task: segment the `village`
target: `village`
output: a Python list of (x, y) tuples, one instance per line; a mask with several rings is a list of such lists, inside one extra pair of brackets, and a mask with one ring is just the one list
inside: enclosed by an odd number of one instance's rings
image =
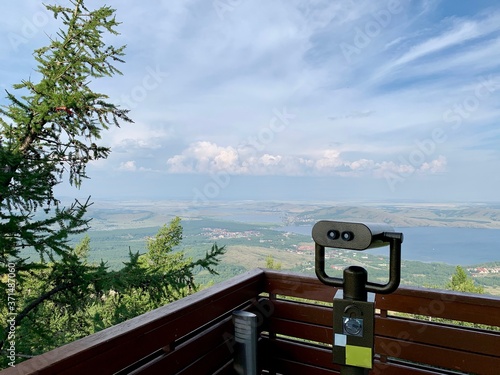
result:
[(484, 276), (500, 274), (500, 266), (495, 266), (491, 267), (473, 267), (467, 268), (467, 270), (471, 275), (473, 277), (484, 277)]

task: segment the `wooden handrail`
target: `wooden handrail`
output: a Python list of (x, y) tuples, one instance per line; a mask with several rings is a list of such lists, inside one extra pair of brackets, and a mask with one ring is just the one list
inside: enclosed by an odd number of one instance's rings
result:
[[(255, 269), (158, 309), (36, 357), (0, 372), (1, 375), (27, 374), (123, 374), (132, 372), (136, 374), (233, 374), (231, 364), (234, 346), (231, 313), (237, 309), (247, 309), (258, 315), (260, 368), (284, 374), (337, 374), (340, 368), (332, 363), (333, 314), (331, 304), (336, 289), (324, 285), (313, 277), (294, 273)], [(375, 367), (370, 374), (449, 374), (451, 370), (467, 373), (496, 374), (500, 364), (500, 298), (489, 296), (420, 288), (400, 287), (394, 294), (376, 296)]]
[[(383, 373), (446, 374), (450, 371), (462, 371), (466, 373), (497, 374), (500, 364), (500, 298), (491, 296), (461, 293), (432, 289), (400, 287), (394, 294), (376, 296), (376, 306), (377, 311), (375, 347), (376, 359), (373, 374)], [(303, 346), (302, 341), (311, 342), (318, 346), (315, 352), (320, 357), (322, 353), (321, 347), (328, 347), (332, 342), (333, 332), (332, 328), (333, 316), (331, 305), (336, 289), (322, 285), (314, 278), (295, 274), (266, 271), (266, 291), (269, 295), (273, 311), (269, 325), (269, 336), (267, 344), (271, 353), (275, 344), (279, 358), (266, 358), (268, 365), (276, 371), (291, 367), (292, 361), (307, 362), (307, 358), (300, 357), (301, 350), (294, 351), (294, 345)], [(335, 373), (340, 369), (331, 365), (330, 361), (322, 363), (317, 373)], [(284, 345), (288, 352), (294, 355), (282, 354)], [(315, 353), (309, 353), (309, 357), (314, 357)], [(316, 360), (316, 367), (321, 363)]]
[(97, 333), (48, 352), (0, 372), (3, 375), (40, 374), (90, 374), (98, 372), (100, 374), (114, 373), (157, 351), (162, 350), (167, 353), (186, 337), (201, 327), (255, 298), (263, 288), (263, 270), (256, 269), (167, 305), (159, 308)]

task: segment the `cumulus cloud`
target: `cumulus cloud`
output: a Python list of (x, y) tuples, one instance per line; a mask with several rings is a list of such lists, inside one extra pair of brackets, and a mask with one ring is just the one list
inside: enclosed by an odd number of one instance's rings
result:
[(260, 157), (260, 159), (261, 163), (267, 166), (275, 165), (279, 165), (279, 164), (282, 159), (283, 158), (279, 155), (275, 155), (265, 154), (264, 155)]
[(408, 175), (416, 172), (433, 174), (443, 172), (446, 166), (446, 157), (440, 156), (436, 159), (415, 166), (407, 163), (396, 163), (392, 161), (379, 161), (363, 158), (352, 160), (346, 159), (338, 149), (328, 149), (313, 155), (283, 155), (266, 153), (260, 154), (250, 154), (247, 148), (238, 149), (231, 146), (220, 146), (212, 142), (201, 141), (190, 144), (181, 154), (175, 155), (167, 160), (167, 170), (171, 173), (205, 173), (209, 174), (223, 172), (236, 175), (271, 175), (294, 176), (329, 175), (357, 176), (366, 175), (382, 178), (388, 173), (394, 173), (400, 175)]
[[(479, 4), (459, 12), (440, 1), (398, 2), (397, 11), (389, 12), (388, 5), (396, 2), (308, 0), (274, 2), (230, 1), (222, 17), (212, 1), (188, 0), (164, 0), (152, 3), (123, 0), (118, 8), (121, 38), (116, 44), (127, 44), (127, 64), (119, 66), (125, 76), (95, 84), (112, 102), (130, 107), (134, 123), (104, 132), (102, 143), (113, 151), (108, 159), (90, 162), (94, 170), (121, 170), (126, 175), (144, 171), (198, 174), (225, 172), (233, 175), (260, 176), (357, 176), (381, 179), (388, 174), (416, 177), (446, 172), (447, 161), (468, 160), (472, 151), (483, 164), (466, 173), (496, 169), (489, 152), (496, 138), (486, 133), (495, 126), (498, 117), (500, 40), (500, 8), (496, 5)], [(0, 74), (0, 86), (8, 88), (31, 71), (31, 51), (47, 41), (50, 29), (40, 27), (32, 37), (23, 36), (24, 18), (31, 20), (41, 6), (6, 1), (4, 22), (0, 26), (5, 69)], [(414, 163), (407, 159), (415, 149), (414, 139), (432, 139), (433, 128), (445, 131), (446, 145), (438, 144), (433, 152)], [(489, 82), (481, 91), (480, 104), (472, 111), (464, 110), (469, 98), (477, 98), (476, 89), (485, 79)], [(275, 108), (284, 108), (293, 120), (276, 122)], [(27, 41), (15, 48), (8, 42), (13, 32)], [(347, 57), (340, 46), (347, 44), (354, 48)], [(460, 119), (460, 129), (451, 128), (451, 118)], [(443, 112), (455, 108), (454, 117), (446, 118)], [(125, 105), (124, 96), (134, 101), (132, 106)], [(380, 30), (367, 28), (375, 23), (381, 24)]]
[(364, 159), (360, 159), (350, 163), (350, 168), (355, 171), (359, 171), (373, 169), (376, 164), (373, 160)]
[(441, 173), (445, 171), (446, 169), (447, 162), (446, 158), (442, 155), (440, 155), (437, 159), (433, 160), (432, 161), (423, 163), (419, 169), (420, 172)]
[(379, 163), (376, 163), (373, 168), (373, 175), (378, 178), (385, 178), (390, 175), (396, 175), (403, 178), (416, 174), (438, 174), (446, 171), (447, 159), (443, 155), (439, 155), (436, 159), (431, 160), (427, 162), (423, 162), (419, 164), (401, 163), (396, 163), (392, 161)]
[(118, 169), (124, 171), (136, 171), (137, 169), (136, 162), (134, 161), (126, 161), (121, 163)]
[(202, 141), (193, 143), (179, 155), (175, 155), (167, 160), (168, 170), (174, 173), (185, 173), (202, 172), (209, 173), (224, 170), (228, 170), (234, 172), (241, 168), (238, 152), (232, 146), (223, 147), (211, 142), (205, 141)]
[(320, 171), (331, 170), (344, 165), (344, 161), (340, 157), (340, 152), (336, 150), (326, 150), (323, 155), (319, 160), (316, 160), (315, 165), (316, 169)]

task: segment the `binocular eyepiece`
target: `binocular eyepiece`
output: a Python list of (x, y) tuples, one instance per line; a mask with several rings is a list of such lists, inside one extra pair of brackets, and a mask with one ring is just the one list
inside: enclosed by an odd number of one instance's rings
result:
[(312, 230), (312, 236), (315, 243), (323, 247), (338, 248), (353, 250), (364, 250), (389, 245), (390, 238), (387, 236), (394, 231), (392, 227), (386, 224), (374, 223), (359, 223), (332, 221), (323, 220), (316, 223)]
[(394, 232), (392, 227), (384, 223), (360, 223), (333, 221), (322, 220), (317, 222), (313, 227), (312, 232), (312, 236), (315, 243), (315, 271), (320, 281), (327, 285), (338, 287), (344, 287), (344, 280), (335, 277), (331, 277), (326, 274), (325, 267), (325, 248), (332, 248), (363, 251), (367, 249), (390, 245), (389, 278), (389, 282), (384, 285), (366, 281), (365, 290), (369, 292), (380, 293), (390, 293), (397, 289), (400, 281), (401, 245), (403, 241), (403, 233)]

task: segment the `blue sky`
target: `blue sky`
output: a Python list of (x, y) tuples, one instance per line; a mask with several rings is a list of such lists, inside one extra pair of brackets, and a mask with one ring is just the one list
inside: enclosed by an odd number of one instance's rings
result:
[[(79, 192), (61, 185), (60, 194), (78, 197), (89, 195), (96, 199), (186, 199), (201, 203), (221, 199), (332, 201), (342, 200), (485, 201), (500, 201), (500, 5), (494, 1), (440, 1), (220, 0), (175, 0), (148, 2), (116, 0), (107, 3), (117, 9), (121, 35), (111, 40), (115, 45), (127, 44), (126, 64), (120, 67), (124, 75), (95, 83), (96, 89), (108, 93), (114, 102), (130, 109), (135, 123), (105, 132), (102, 142), (113, 149), (109, 159), (92, 163), (87, 170), (90, 178)], [(1, 7), (4, 20), (0, 26), (0, 89), (7, 89), (34, 72), (33, 49), (47, 44), (47, 35), (53, 35), (56, 25), (38, 1), (3, 2)], [(90, 7), (103, 1), (86, 1)]]

